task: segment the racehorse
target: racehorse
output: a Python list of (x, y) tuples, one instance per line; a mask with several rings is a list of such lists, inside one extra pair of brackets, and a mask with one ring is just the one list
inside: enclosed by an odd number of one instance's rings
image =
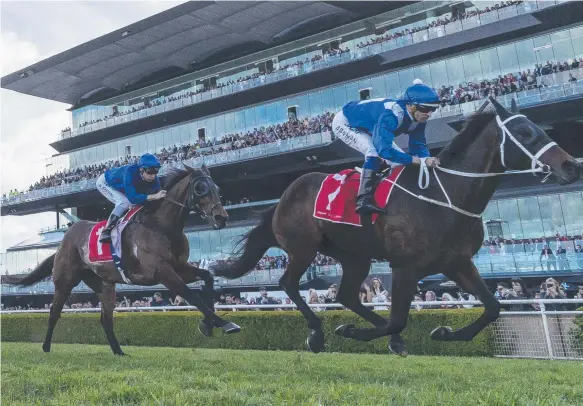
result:
[[(279, 284), (305, 317), (310, 331), (307, 341), (308, 348), (315, 353), (324, 349), (324, 336), (320, 321), (299, 294), (299, 280), (318, 252), (336, 259), (343, 268), (341, 283), (336, 297), (338, 302), (373, 324), (374, 328), (359, 329), (352, 325), (338, 326), (336, 334), (357, 340), (366, 341), (390, 335), (389, 349), (396, 354), (406, 355), (405, 344), (400, 334), (406, 326), (410, 306), (420, 280), (430, 275), (442, 273), (466, 291), (478, 297), (485, 307), (483, 314), (474, 323), (455, 331), (448, 327), (438, 327), (431, 334), (432, 339), (446, 341), (469, 341), (499, 316), (500, 304), (490, 292), (471, 260), (483, 243), (484, 234), (481, 216), (499, 184), (499, 177), (509, 169), (525, 169), (517, 172), (542, 172), (563, 185), (580, 179), (582, 170), (577, 161), (552, 141), (545, 132), (519, 112), (513, 100), (511, 113), (492, 97), (466, 121), (464, 127), (438, 155), (441, 167), (431, 173), (426, 166), (420, 165), (420, 177), (415, 167), (406, 167), (396, 183), (387, 206), (388, 214), (378, 218), (374, 224), (364, 218), (360, 227), (316, 219), (313, 215), (316, 198), (327, 173), (309, 173), (299, 178), (288, 187), (277, 204), (263, 212), (259, 224), (243, 237), (238, 254), (232, 262), (211, 267), (211, 273), (228, 278), (240, 277), (250, 271), (268, 248), (279, 247), (288, 253), (289, 261)], [(359, 288), (369, 273), (371, 259), (389, 260), (392, 270), (392, 306), (389, 321), (359, 302)], [(435, 180), (426, 185), (431, 175)]]
[[(196, 169), (184, 165), (185, 169), (170, 169), (168, 174), (160, 177), (162, 187), (168, 191), (164, 200), (149, 203), (132, 218), (123, 231), (122, 238), (123, 268), (129, 272), (129, 280), (132, 284), (149, 286), (161, 283), (174, 295), (180, 295), (198, 308), (205, 317), (199, 324), (199, 329), (205, 336), (211, 336), (213, 327), (221, 327), (226, 334), (240, 331), (240, 327), (215, 315), (212, 298), (213, 278), (210, 272), (188, 264), (189, 244), (183, 231), (188, 215), (191, 210), (205, 218), (217, 229), (224, 228), (228, 215), (221, 204), (218, 187), (213, 181), (207, 168)], [(49, 353), (53, 332), (64, 305), (73, 288), (83, 281), (99, 296), (101, 303), (101, 322), (113, 353), (125, 356), (113, 331), (113, 312), (115, 305), (115, 283), (127, 283), (112, 261), (95, 263), (89, 260), (88, 243), (92, 231), (96, 223), (88, 221), (80, 221), (73, 224), (67, 231), (57, 252), (45, 260), (29, 274), (3, 277), (2, 283), (29, 286), (53, 274), (55, 292), (50, 311), (48, 330), (43, 345), (43, 350)], [(201, 280), (205, 281), (204, 294), (189, 288), (187, 284)]]

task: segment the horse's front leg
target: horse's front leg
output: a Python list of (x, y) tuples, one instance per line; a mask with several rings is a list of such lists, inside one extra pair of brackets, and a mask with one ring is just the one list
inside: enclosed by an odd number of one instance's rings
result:
[[(178, 272), (168, 263), (164, 262), (158, 262), (156, 272), (156, 280), (168, 288), (173, 295), (180, 295), (192, 305), (196, 306), (199, 311), (204, 315), (203, 325), (210, 325), (222, 328), (225, 333), (235, 333), (241, 330), (239, 326), (231, 322), (226, 321), (214, 313), (212, 309), (208, 307), (200, 291), (189, 288), (185, 282), (180, 276)], [(202, 329), (201, 333), (206, 333)]]
[[(209, 271), (192, 265), (187, 262), (176, 267), (177, 272), (187, 285), (188, 284), (200, 281), (204, 281), (203, 292), (203, 298), (206, 304), (213, 312), (215, 311), (214, 304), (214, 297), (215, 293), (214, 288), (214, 279), (212, 275)], [(213, 331), (213, 327), (221, 327), (220, 325), (214, 324), (210, 318), (205, 317), (199, 324), (199, 331), (204, 335), (208, 337), (212, 336)]]
[(392, 336), (388, 348), (395, 354), (406, 355), (405, 343), (399, 334), (405, 329), (412, 301), (416, 292), (419, 273), (410, 268), (393, 268), (391, 310), (389, 322), (383, 327), (356, 329), (349, 331), (348, 337), (361, 341), (370, 341), (388, 335)]
[(435, 340), (446, 341), (470, 341), (491, 322), (496, 320), (499, 316), (501, 305), (492, 294), (480, 276), (478, 271), (471, 259), (463, 258), (443, 272), (446, 276), (458, 284), (463, 290), (476, 296), (484, 305), (484, 312), (479, 318), (467, 326), (455, 331), (448, 327), (439, 327), (433, 330), (430, 337)]

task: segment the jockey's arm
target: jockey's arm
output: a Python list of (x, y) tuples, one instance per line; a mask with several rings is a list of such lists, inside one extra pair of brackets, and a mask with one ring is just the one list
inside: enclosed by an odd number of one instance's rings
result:
[(156, 193), (160, 191), (161, 190), (161, 186), (160, 181), (158, 176), (156, 176), (154, 181), (152, 183), (152, 193)]
[(409, 134), (409, 153), (414, 156), (421, 158), (430, 157), (430, 152), (428, 148), (426, 139), (425, 134), (426, 123), (421, 123), (417, 125), (414, 131)]
[(413, 163), (418, 163), (418, 159), (416, 160), (410, 155), (404, 152), (394, 149), (392, 144), (395, 137), (394, 132), (398, 127), (398, 120), (392, 112), (387, 111), (380, 116), (374, 128), (372, 137), (374, 146), (379, 156), (384, 159), (398, 164), (409, 165)]
[(133, 177), (131, 172), (126, 170), (123, 176), (123, 179), (125, 194), (129, 201), (134, 205), (141, 205), (145, 203), (148, 199), (148, 195), (138, 193), (133, 182)]

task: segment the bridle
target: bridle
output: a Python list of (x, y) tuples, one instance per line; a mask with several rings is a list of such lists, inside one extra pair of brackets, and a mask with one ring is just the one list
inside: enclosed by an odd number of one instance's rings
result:
[[(552, 174), (550, 166), (542, 163), (540, 159), (543, 154), (553, 147), (558, 145), (556, 142), (549, 142), (544, 146), (534, 155), (517, 139), (512, 134), (506, 125), (511, 120), (525, 116), (521, 114), (515, 114), (502, 121), (498, 115), (496, 115), (496, 123), (501, 130), (502, 136), (500, 147), (501, 162), (503, 167), (506, 168), (505, 155), (506, 140), (509, 139), (523, 152), (531, 159), (531, 169), (523, 170), (509, 170), (504, 172), (492, 173), (477, 173), (458, 171), (438, 166), (431, 169), (447, 201), (447, 203), (413, 193), (390, 179), (385, 179), (405, 192), (421, 200), (440, 206), (449, 208), (457, 212), (470, 217), (481, 218), (483, 214), (472, 213), (456, 206), (452, 204), (450, 199), (438, 176), (436, 169), (449, 174), (465, 177), (474, 178), (480, 178), (531, 173), (535, 175), (539, 173), (547, 174), (541, 182), (545, 182)], [(428, 189), (430, 182), (430, 177), (429, 168), (424, 161), (428, 158), (421, 158), (418, 181), (418, 185), (420, 189)]]
[(216, 188), (211, 187), (210, 183), (214, 183), (211, 177), (207, 175), (200, 175), (190, 180), (188, 188), (186, 205), (168, 197), (164, 197), (164, 199), (181, 207), (179, 214), (180, 217), (183, 209), (188, 209), (200, 216), (203, 219), (207, 219), (211, 217), (213, 212), (221, 203), (215, 203), (207, 213), (200, 206), (198, 202), (200, 199), (210, 195), (220, 201)]

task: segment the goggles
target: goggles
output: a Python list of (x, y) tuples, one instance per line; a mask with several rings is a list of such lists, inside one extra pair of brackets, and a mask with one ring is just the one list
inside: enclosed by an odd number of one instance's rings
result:
[(425, 113), (435, 112), (438, 108), (438, 106), (434, 106), (422, 105), (418, 104), (416, 106), (418, 112)]
[(147, 174), (152, 175), (154, 175), (158, 174), (159, 170), (159, 168), (155, 168), (154, 167), (150, 168), (144, 168), (144, 172)]

